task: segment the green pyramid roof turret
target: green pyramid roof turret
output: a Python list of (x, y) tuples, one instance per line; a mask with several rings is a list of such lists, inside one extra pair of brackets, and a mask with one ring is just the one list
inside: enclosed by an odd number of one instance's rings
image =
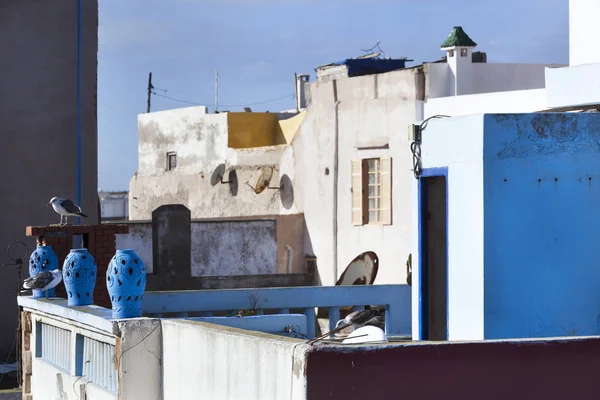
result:
[(474, 47), (478, 45), (464, 32), (461, 26), (455, 26), (448, 36), (446, 40), (442, 43), (441, 47), (442, 49), (446, 48), (455, 47)]

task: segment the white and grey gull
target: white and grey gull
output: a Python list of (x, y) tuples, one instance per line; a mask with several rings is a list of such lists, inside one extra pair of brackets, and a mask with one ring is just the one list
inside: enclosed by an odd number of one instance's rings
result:
[(48, 290), (55, 288), (62, 280), (62, 272), (58, 269), (50, 271), (43, 271), (35, 275), (24, 280), (23, 289), (28, 290), (38, 290), (46, 292), (46, 298), (48, 298)]
[(382, 314), (385, 310), (377, 309), (366, 309), (364, 310), (359, 310), (349, 313), (345, 318), (338, 321), (335, 328), (331, 331), (309, 341), (308, 344), (313, 344), (318, 341), (336, 333), (347, 327), (353, 326), (355, 330), (368, 324), (370, 325), (375, 322), (374, 318)]
[[(78, 217), (89, 217), (81, 211), (81, 207), (77, 205), (72, 201), (68, 199), (57, 197), (53, 197), (47, 205), (49, 206), (52, 205), (53, 209), (57, 213), (61, 216), (60, 222), (60, 226), (67, 225), (67, 219), (69, 216)], [(63, 225), (63, 218), (65, 219), (65, 223)]]

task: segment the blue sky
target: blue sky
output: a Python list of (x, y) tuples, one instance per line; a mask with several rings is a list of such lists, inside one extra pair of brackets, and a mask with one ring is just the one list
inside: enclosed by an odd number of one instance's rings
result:
[[(443, 54), (438, 48), (454, 25), (461, 25), (478, 46), (477, 50), (487, 52), (489, 62), (540, 63), (568, 63), (568, 0), (368, 0), (303, 0), (100, 0), (98, 112), (99, 158), (99, 187), (105, 190), (128, 190), (129, 180), (137, 169), (137, 114), (145, 112), (148, 73), (153, 71), (153, 83), (160, 94), (209, 106), (211, 112), (214, 101), (214, 69), (219, 69), (219, 109), (238, 110), (242, 108), (225, 106), (254, 103), (284, 97), (280, 100), (253, 106), (254, 111), (293, 109), (293, 72), (309, 73), (314, 81), (314, 68), (319, 65), (365, 54), (360, 50), (372, 47), (378, 40), (387, 57), (409, 57), (417, 63), (438, 60)], [(189, 106), (153, 95), (152, 111)]]

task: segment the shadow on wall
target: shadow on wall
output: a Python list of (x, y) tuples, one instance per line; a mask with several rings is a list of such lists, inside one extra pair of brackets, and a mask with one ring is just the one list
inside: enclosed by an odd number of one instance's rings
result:
[(314, 251), (312, 247), (312, 241), (308, 230), (305, 223), (304, 225), (304, 251), (307, 269), (312, 271), (314, 274), (314, 284), (317, 286), (322, 286), (322, 282), (319, 271), (317, 262), (317, 258), (314, 254)]
[(237, 173), (235, 169), (230, 170), (228, 175), (228, 179), (224, 182), (224, 176), (226, 172), (226, 168), (225, 164), (221, 164), (216, 167), (211, 176), (210, 182), (212, 186), (219, 184), (228, 184), (230, 189), (230, 193), (233, 197), (237, 196), (238, 190), (238, 184)]

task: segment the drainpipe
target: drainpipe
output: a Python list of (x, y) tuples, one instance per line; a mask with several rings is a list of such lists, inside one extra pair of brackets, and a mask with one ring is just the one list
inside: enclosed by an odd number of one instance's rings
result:
[(290, 245), (286, 243), (285, 248), (287, 252), (287, 274), (291, 274), (292, 272), (292, 249)]
[(333, 177), (334, 181), (333, 190), (334, 195), (333, 202), (333, 238), (334, 244), (333, 248), (334, 264), (333, 263), (334, 285), (338, 278), (338, 178), (339, 156), (339, 122), (338, 111), (339, 101), (337, 95), (337, 81), (333, 80), (334, 100), (334, 132), (335, 136), (334, 147), (334, 166)]
[[(81, 130), (82, 120), (81, 112), (82, 110), (81, 87), (82, 63), (81, 59), (82, 47), (82, 0), (77, 0), (77, 139), (76, 162), (76, 204), (83, 208), (82, 201), (82, 134)], [(77, 225), (81, 224), (81, 218), (77, 217)]]
[(294, 73), (294, 82), (295, 94), (295, 98), (296, 112), (300, 113), (300, 106), (299, 108), (300, 103), (298, 86), (298, 74), (296, 73)]

